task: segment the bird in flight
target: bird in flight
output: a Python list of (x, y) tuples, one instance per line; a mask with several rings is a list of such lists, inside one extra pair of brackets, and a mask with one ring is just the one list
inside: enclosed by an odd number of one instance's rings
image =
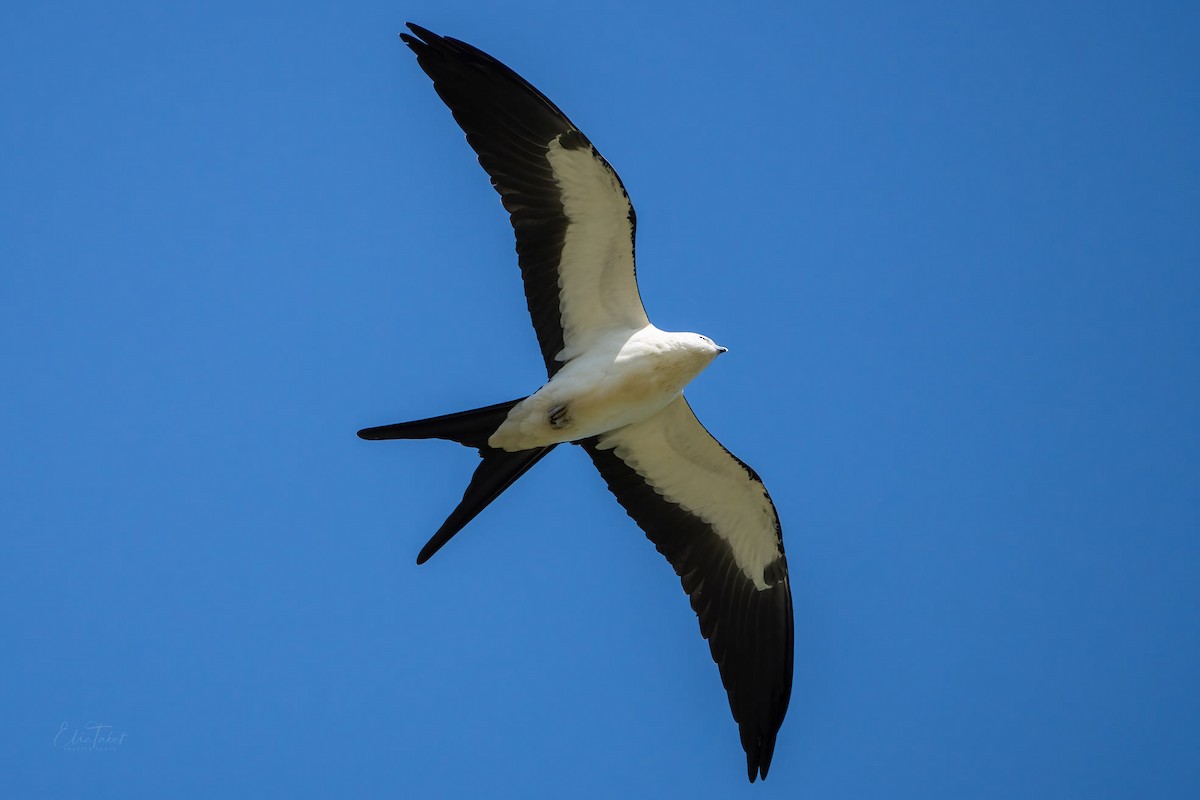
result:
[(481, 459), (461, 501), (417, 556), (423, 564), (508, 487), (559, 444), (578, 444), (590, 457), (614, 496), (679, 575), (719, 670), (746, 755), (749, 780), (767, 776), (777, 736), (789, 703), (793, 668), (793, 610), (778, 513), (757, 473), (727, 450), (701, 425), (683, 395), (683, 388), (725, 350), (703, 335), (661, 331), (649, 322), (637, 288), (634, 264), (636, 216), (620, 178), (587, 138), (554, 103), (504, 64), (473, 46), (411, 24), (401, 36), (462, 129), (510, 216), (527, 303), (548, 375), (546, 384), (525, 398), (443, 416), (361, 430), (364, 440), (441, 438), (477, 449)]

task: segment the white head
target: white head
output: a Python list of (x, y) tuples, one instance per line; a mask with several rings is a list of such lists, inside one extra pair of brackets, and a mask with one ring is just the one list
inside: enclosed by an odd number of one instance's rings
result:
[(691, 353), (702, 358), (706, 364), (715, 359), (718, 355), (727, 352), (727, 348), (718, 345), (709, 337), (695, 333), (680, 333), (679, 335), (681, 345)]

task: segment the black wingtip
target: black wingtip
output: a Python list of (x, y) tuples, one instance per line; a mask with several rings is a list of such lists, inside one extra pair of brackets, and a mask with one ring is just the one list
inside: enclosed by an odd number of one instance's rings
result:
[(749, 743), (743, 742), (743, 746), (746, 751), (749, 782), (754, 783), (758, 777), (765, 781), (772, 761), (775, 744), (775, 735), (769, 735), (753, 740)]
[[(414, 34), (422, 39), (427, 40), (433, 38), (440, 38), (437, 35), (417, 24), (410, 21), (405, 23), (406, 27)], [(403, 33), (401, 35), (403, 36), (408, 35)]]
[(402, 32), (398, 35), (403, 42), (416, 52), (424, 48), (445, 43), (445, 38), (438, 35), (412, 22), (407, 22), (406, 26), (412, 33)]

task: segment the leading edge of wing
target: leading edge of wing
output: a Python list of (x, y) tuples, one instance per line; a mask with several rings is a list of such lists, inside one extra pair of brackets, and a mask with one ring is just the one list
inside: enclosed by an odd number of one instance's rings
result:
[(639, 329), (648, 323), (637, 289), (634, 264), (635, 214), (619, 176), (561, 110), (542, 93), (501, 62), (465, 42), (440, 36), (409, 22), (413, 35), (401, 34), (463, 131), (510, 215), (529, 310), (548, 373), (551, 377), (566, 360), (586, 350), (596, 336), (617, 328)]
[(777, 735), (790, 701), (794, 643), (791, 593), (777, 515), (766, 489), (753, 471), (719, 444), (700, 423), (682, 397), (654, 416), (583, 443), (612, 493), (675, 569), (690, 600), (720, 673), (746, 754), (749, 779), (767, 775)]

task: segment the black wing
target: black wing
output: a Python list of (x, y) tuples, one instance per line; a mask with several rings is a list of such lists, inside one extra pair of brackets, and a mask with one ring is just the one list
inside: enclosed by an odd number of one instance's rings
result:
[(553, 375), (565, 361), (586, 350), (596, 337), (617, 329), (637, 330), (649, 324), (637, 289), (634, 265), (635, 215), (618, 175), (577, 128), (550, 100), (505, 65), (467, 43), (434, 34), (409, 22), (413, 35), (401, 34), (464, 132), (511, 217), (528, 307), (549, 375)]
[(793, 613), (786, 561), (776, 509), (756, 473), (720, 445), (699, 422), (682, 396), (656, 415), (583, 443), (613, 494), (679, 574), (719, 669), (746, 753), (750, 780), (768, 773), (777, 734), (789, 705), (793, 668)]

